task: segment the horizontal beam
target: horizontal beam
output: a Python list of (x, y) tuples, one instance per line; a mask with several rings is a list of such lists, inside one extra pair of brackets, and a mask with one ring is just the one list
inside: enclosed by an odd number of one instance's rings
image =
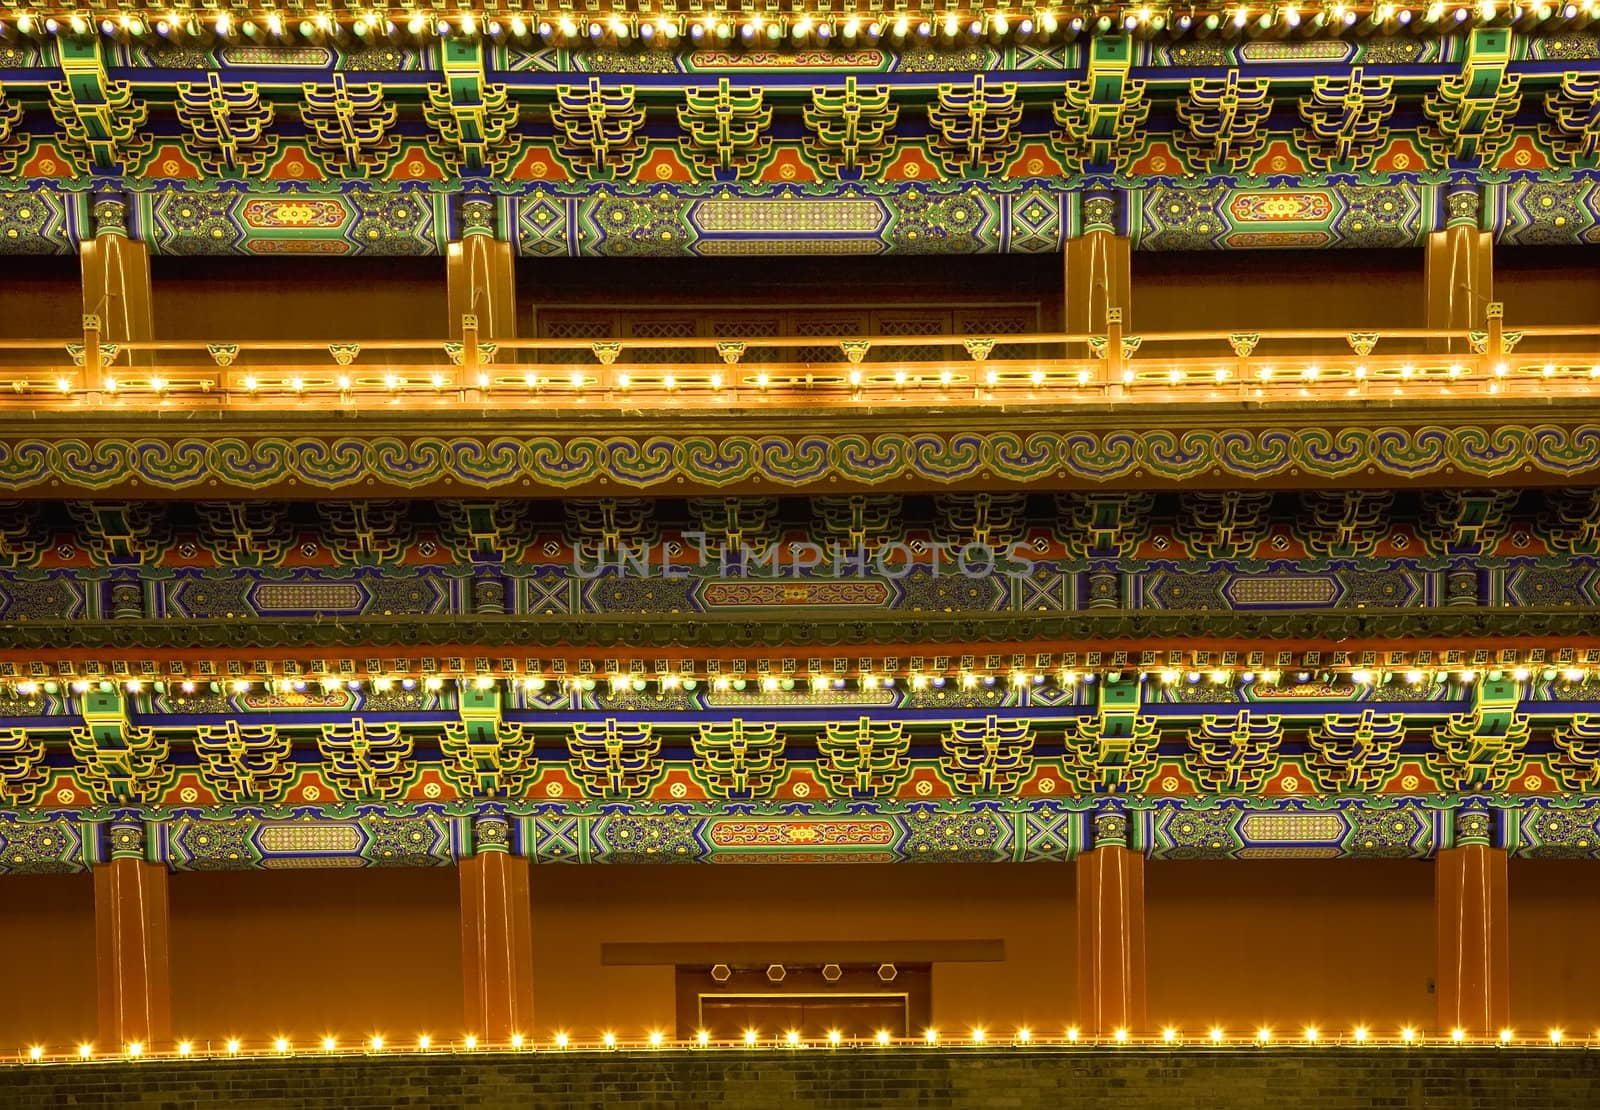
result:
[[(1095, 843), (1095, 816), (1117, 811), (1128, 819), (1128, 844), (1153, 859), (1204, 860), (1429, 858), (1456, 843), (1464, 812), (1483, 816), (1493, 844), (1527, 858), (1600, 859), (1600, 798), (1502, 797), (1490, 805), (1449, 796), (1180, 797), (1131, 799), (1109, 812), (1095, 798), (756, 804), (731, 807), (681, 803), (580, 805), (550, 800), (499, 804), (491, 821), (510, 822), (512, 850), (539, 863), (705, 863), (728, 864), (946, 862), (1029, 862), (1070, 860)], [(47, 812), (0, 813), (0, 876), (83, 872), (101, 860), (109, 828), (134, 829), (146, 842), (146, 858), (179, 871), (448, 865), (473, 853), (472, 833), (486, 818), (449, 815), (452, 808), (433, 804), (332, 807), (313, 804), (288, 809), (252, 806), (226, 810), (126, 811), (112, 823)]]
[(687, 966), (722, 963), (749, 966), (764, 964), (890, 963), (894, 964), (996, 962), (1006, 959), (1004, 940), (952, 939), (851, 942), (765, 941), (666, 942), (603, 942), (600, 946), (600, 963), (604, 966)]
[[(392, 673), (517, 676), (529, 650), (570, 662), (573, 674), (583, 673), (577, 661), (645, 661), (654, 651), (689, 660), (724, 660), (730, 674), (753, 657), (773, 658), (788, 649), (849, 657), (845, 672), (870, 671), (890, 649), (930, 656), (1071, 654), (1074, 667), (1113, 665), (1103, 654), (1122, 653), (1122, 665), (1208, 669), (1195, 654), (1228, 652), (1261, 656), (1255, 666), (1296, 666), (1309, 651), (1347, 665), (1361, 653), (1382, 653), (1383, 662), (1408, 667), (1425, 652), (1469, 666), (1473, 651), (1490, 651), (1494, 660), (1514, 663), (1600, 645), (1591, 610), (1573, 607), (1290, 610), (1083, 610), (1059, 612), (867, 613), (818, 606), (796, 614), (706, 616), (661, 612), (559, 615), (205, 619), (34, 620), (10, 623), (0, 658), (22, 666), (2, 676), (41, 681), (47, 678), (161, 681), (169, 677), (168, 664), (184, 665), (178, 673), (227, 681), (286, 675), (315, 680), (331, 672), (315, 660), (360, 660), (347, 677), (366, 679)], [(227, 661), (251, 661), (250, 669), (236, 672)], [(74, 668), (58, 670), (56, 660), (72, 660)], [(885, 665), (878, 673), (898, 673), (900, 665)], [(271, 668), (262, 675), (253, 662), (263, 661)], [(601, 665), (595, 674), (603, 680), (611, 670)]]
[(1275, 412), (1237, 405), (1196, 406), (1181, 433), (1149, 406), (1078, 412), (1045, 405), (986, 411), (875, 406), (840, 412), (787, 411), (767, 420), (695, 408), (638, 419), (625, 410), (515, 415), (485, 404), (423, 414), (364, 414), (358, 427), (340, 412), (288, 415), (214, 414), (198, 429), (188, 414), (80, 415), (50, 412), (10, 424), (0, 441), (0, 490), (15, 496), (312, 497), (342, 490), (362, 497), (583, 494), (612, 497), (633, 492), (721, 494), (972, 489), (1214, 488), (1243, 482), (1255, 488), (1491, 484), (1572, 484), (1600, 471), (1592, 442), (1600, 433), (1600, 412), (1586, 401), (1496, 403), (1490, 398), (1480, 402), (1330, 404)]
[(1187, 331), (1124, 335), (1119, 314), (1110, 331), (1087, 334), (848, 336), (827, 342), (797, 336), (622, 340), (480, 339), (475, 316), (465, 318), (465, 340), (225, 341), (100, 341), (100, 320), (86, 316), (84, 335), (73, 340), (8, 340), (0, 349), (0, 409), (45, 414), (215, 414), (222, 418), (277, 417), (312, 403), (334, 405), (344, 415), (407, 412), (425, 415), (491, 406), (503, 412), (703, 413), (775, 420), (794, 407), (828, 410), (1006, 410), (1022, 405), (1086, 414), (1120, 404), (1175, 406), (1429, 405), (1587, 401), (1600, 392), (1600, 326), (1537, 326), (1508, 333), (1497, 303), (1483, 332), (1454, 329)]

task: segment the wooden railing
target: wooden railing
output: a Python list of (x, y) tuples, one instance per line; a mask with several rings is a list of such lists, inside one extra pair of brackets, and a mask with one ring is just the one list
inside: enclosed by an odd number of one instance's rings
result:
[[(609, 405), (627, 408), (825, 406), (871, 403), (920, 405), (1297, 402), (1359, 399), (1584, 396), (1600, 391), (1600, 326), (1505, 328), (1496, 304), (1482, 332), (1428, 329), (1124, 333), (1116, 309), (1101, 334), (1037, 333), (996, 336), (896, 336), (630, 340), (484, 339), (469, 315), (460, 341), (105, 341), (96, 317), (87, 317), (81, 338), (0, 342), (0, 409), (217, 408), (264, 411), (302, 408), (310, 398), (344, 407), (422, 409), (465, 403), (514, 409)], [(783, 361), (781, 355), (835, 344), (839, 358), (823, 362)], [(895, 352), (912, 347), (943, 349), (945, 359), (902, 361)], [(1038, 351), (1033, 358), (992, 358), (997, 347)]]

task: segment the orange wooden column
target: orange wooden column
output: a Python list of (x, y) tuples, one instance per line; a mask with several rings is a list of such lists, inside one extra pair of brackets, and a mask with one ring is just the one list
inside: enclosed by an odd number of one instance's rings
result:
[(1136, 1035), (1146, 1030), (1146, 958), (1143, 854), (1127, 847), (1127, 818), (1119, 813), (1101, 813), (1094, 818), (1094, 847), (1082, 853), (1077, 861), (1078, 1024), (1087, 1036), (1112, 1036), (1120, 1028)]
[(473, 822), (473, 854), (459, 861), (466, 1031), (480, 1037), (486, 1045), (506, 1044), (517, 1034), (532, 1034), (533, 998), (530, 872), (530, 860), (511, 854), (509, 821), (502, 816), (480, 816)]
[(1124, 327), (1131, 327), (1131, 246), (1128, 237), (1118, 232), (1117, 201), (1113, 193), (1091, 192), (1085, 196), (1082, 206), (1083, 229), (1080, 235), (1065, 242), (1063, 248), (1064, 276), (1064, 300), (1063, 331), (1073, 334), (1099, 334), (1106, 330), (1108, 309), (1122, 309)]
[(1491, 1037), (1510, 1025), (1508, 865), (1508, 851), (1488, 843), (1489, 815), (1472, 811), (1457, 815), (1455, 846), (1440, 851), (1436, 858), (1437, 966), (1438, 1033), (1445, 1034), (1459, 1027), (1470, 1037)]
[(144, 828), (140, 822), (113, 823), (110, 832), (111, 859), (94, 867), (99, 1025), (98, 1040), (108, 1049), (117, 1050), (136, 1042), (158, 1049), (169, 1048), (172, 1035), (169, 962), (168, 870), (164, 864), (147, 862), (144, 856)]

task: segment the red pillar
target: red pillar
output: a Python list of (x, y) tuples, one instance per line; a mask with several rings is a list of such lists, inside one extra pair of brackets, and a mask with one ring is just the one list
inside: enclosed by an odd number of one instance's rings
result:
[(1443, 1034), (1460, 1027), (1470, 1037), (1491, 1037), (1510, 1025), (1507, 850), (1479, 843), (1471, 843), (1439, 851), (1436, 862), (1437, 968), (1438, 1031)]
[(1079, 1024), (1086, 1036), (1111, 1036), (1120, 1028), (1136, 1035), (1146, 1030), (1146, 963), (1143, 853), (1113, 843), (1084, 852), (1077, 860), (1077, 891)]
[(509, 852), (508, 826), (504, 818), (480, 818), (473, 824), (477, 853), (459, 861), (466, 1031), (481, 1038), (486, 1045), (506, 1044), (516, 1034), (532, 1034), (533, 998), (530, 862)]
[(134, 1041), (158, 1049), (169, 1048), (172, 1037), (169, 962), (168, 872), (165, 865), (121, 855), (94, 868), (99, 1022), (98, 1038), (107, 1050), (119, 1051)]

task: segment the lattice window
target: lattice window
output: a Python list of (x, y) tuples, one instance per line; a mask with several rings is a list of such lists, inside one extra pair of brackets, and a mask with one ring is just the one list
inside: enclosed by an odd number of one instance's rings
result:
[[(1011, 334), (1022, 334), (1039, 330), (1039, 314), (1037, 305), (1025, 306), (983, 306), (957, 310), (955, 333), (968, 336), (993, 336)], [(995, 359), (1022, 359), (1039, 357), (1038, 346), (1031, 344), (997, 344), (990, 356)]]
[[(609, 339), (616, 334), (617, 314), (609, 312), (603, 314), (587, 313), (582, 314), (548, 310), (539, 315), (539, 334), (541, 338), (558, 339)], [(596, 362), (592, 353), (580, 349), (543, 352), (543, 359), (551, 363), (585, 365)]]
[[(624, 335), (628, 338), (656, 341), (697, 338), (700, 334), (697, 315), (645, 316), (626, 319)], [(708, 352), (694, 351), (653, 350), (626, 346), (620, 360), (627, 362), (693, 364), (707, 361)]]
[[(846, 314), (795, 315), (789, 334), (799, 337), (812, 337), (835, 336), (842, 337), (870, 335), (870, 320), (868, 312)], [(802, 362), (815, 363), (834, 363), (842, 361), (844, 357), (838, 343), (824, 345), (799, 347), (789, 357)]]
[[(709, 334), (718, 338), (731, 339), (780, 336), (786, 334), (781, 316), (774, 314), (742, 314), (734, 316), (711, 316), (707, 318), (709, 322)], [(780, 348), (751, 348), (741, 357), (741, 365), (758, 365), (790, 361), (794, 358), (792, 351)]]
[[(889, 336), (912, 335), (945, 335), (950, 333), (950, 314), (946, 312), (923, 312), (917, 313), (882, 311), (874, 313), (873, 334)], [(932, 362), (952, 360), (962, 352), (937, 345), (920, 345), (884, 348), (880, 356), (883, 361), (896, 362)]]

